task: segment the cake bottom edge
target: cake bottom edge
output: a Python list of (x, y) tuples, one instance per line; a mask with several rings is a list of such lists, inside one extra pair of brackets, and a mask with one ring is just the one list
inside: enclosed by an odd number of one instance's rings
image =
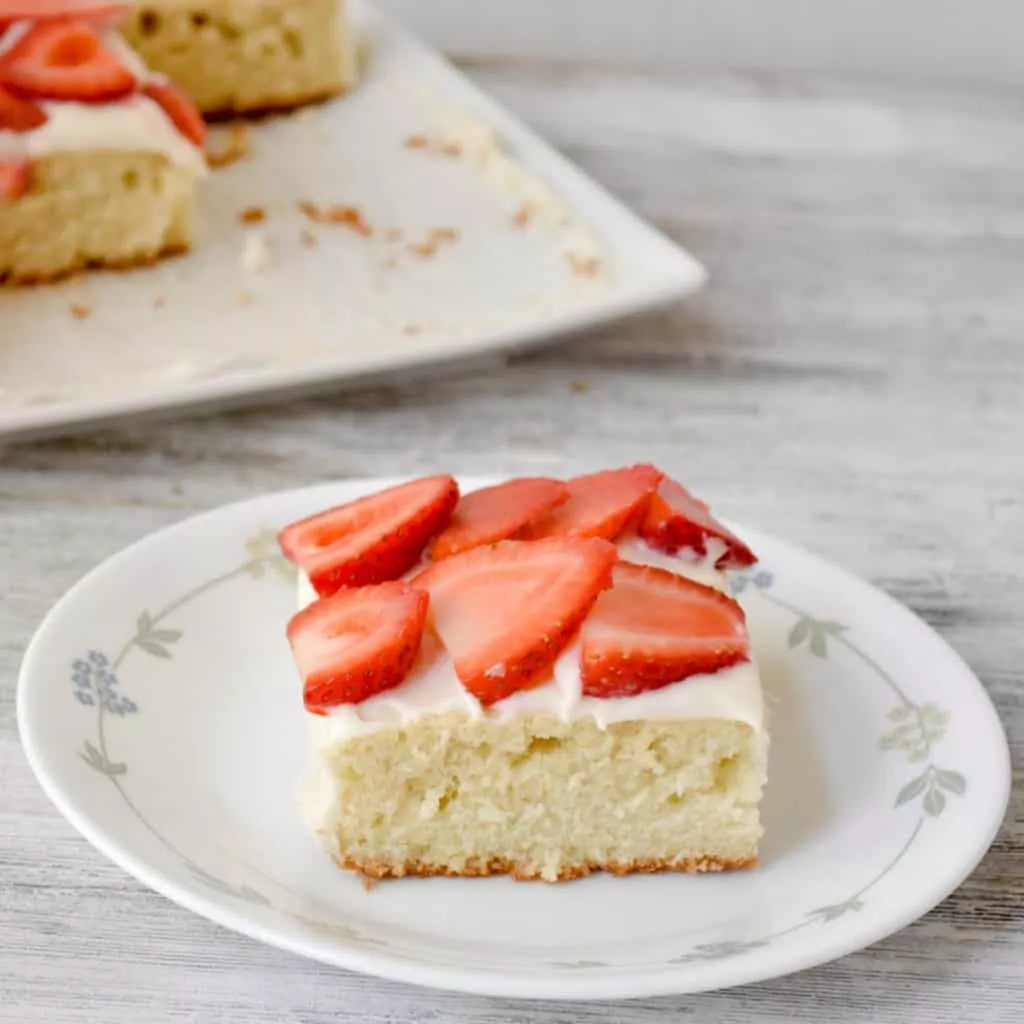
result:
[(0, 287), (31, 287), (48, 285), (81, 275), (99, 272), (124, 272), (154, 266), (166, 259), (184, 256), (191, 252), (191, 244), (182, 242), (174, 242), (155, 250), (143, 251), (127, 257), (110, 260), (97, 258), (84, 263), (47, 270), (34, 270), (25, 272), (11, 271), (5, 276), (0, 272)]
[(350, 92), (352, 87), (343, 83), (327, 86), (316, 90), (263, 98), (250, 104), (239, 102), (223, 105), (216, 105), (209, 109), (202, 109), (203, 119), (210, 123), (219, 123), (234, 120), (257, 120), (290, 113), (303, 107), (321, 105)]
[(507, 875), (518, 881), (545, 881), (550, 883), (575, 880), (599, 872), (620, 876), (672, 872), (698, 874), (751, 869), (757, 866), (758, 858), (756, 854), (748, 858), (721, 858), (713, 855), (675, 859), (636, 860), (629, 862), (587, 862), (568, 865), (560, 869), (554, 877), (546, 877), (539, 868), (508, 859), (495, 857), (482, 864), (473, 864), (456, 869), (443, 865), (413, 861), (399, 864), (346, 857), (334, 858), (339, 868), (356, 872), (364, 878), (378, 880), (406, 877), (456, 877), (465, 878)]

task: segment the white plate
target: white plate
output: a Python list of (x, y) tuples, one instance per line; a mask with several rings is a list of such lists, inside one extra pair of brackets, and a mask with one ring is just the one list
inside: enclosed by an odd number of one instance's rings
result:
[[(651, 228), (487, 97), (433, 52), (361, 3), (353, 12), (366, 53), (364, 78), (356, 90), (330, 104), (251, 126), (252, 155), (200, 182), (200, 239), (190, 256), (129, 273), (85, 275), (51, 287), (0, 290), (0, 437), (52, 431), (74, 424), (136, 413), (358, 381), (532, 347), (554, 337), (674, 301), (702, 286), (705, 271), (692, 257)], [(374, 234), (366, 238), (348, 227), (312, 225), (299, 209), (300, 201), (356, 206)], [(270, 262), (262, 271), (243, 267), (243, 250), (266, 242)], [(268, 217), (262, 225), (247, 228), (238, 217), (248, 207), (260, 207)], [(430, 141), (425, 149), (405, 145), (419, 135)], [(90, 311), (82, 320), (72, 316), (73, 305)], [(514, 223), (525, 208), (531, 216), (528, 225)]]
[(40, 781), (59, 809), (91, 842), (137, 877), (178, 903), (240, 932), (321, 961), (410, 982), (506, 996), (561, 998), (614, 997), (691, 992), (751, 982), (819, 964), (869, 944), (912, 922), (957, 887), (987, 850), (1005, 811), (1010, 779), (1007, 744), (996, 714), (978, 680), (937, 635), (903, 606), (839, 569), (767, 535), (741, 528), (764, 561), (732, 582), (748, 612), (769, 695), (773, 735), (761, 868), (718, 876), (593, 877), (566, 885), (438, 879), (385, 882), (369, 892), (320, 853), (297, 816), (296, 796), (307, 758), (306, 720), (283, 629), (295, 606), (294, 572), (278, 556), (273, 532), (288, 521), (392, 481), (332, 485), (274, 495), (224, 508), (158, 532), (103, 564), (72, 589), (45, 621), (27, 652), (19, 684), (18, 710), (22, 741)]

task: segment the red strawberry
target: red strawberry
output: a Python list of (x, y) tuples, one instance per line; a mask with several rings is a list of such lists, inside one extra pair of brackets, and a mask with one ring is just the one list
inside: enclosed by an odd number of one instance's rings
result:
[(398, 579), (415, 565), (428, 542), (447, 526), (459, 497), (457, 483), (449, 476), (435, 476), (409, 482), (329, 510), (288, 526), (280, 533), (278, 539), (285, 556), (305, 570), (319, 596), (329, 596), (345, 586), (356, 586)]
[(417, 656), (429, 605), (428, 593), (401, 582), (388, 582), (370, 586), (343, 590), (331, 597), (318, 600), (295, 615), (288, 624), (287, 633), (298, 669), (304, 681), (304, 699), (307, 710), (324, 714), (323, 709), (343, 703), (358, 703), (378, 693), (395, 687), (405, 679)]
[(47, 115), (36, 103), (16, 96), (0, 85), (0, 131), (27, 132), (39, 127), (47, 121)]
[(168, 81), (162, 82), (152, 81), (142, 87), (142, 93), (157, 103), (179, 132), (195, 145), (200, 148), (204, 146), (206, 139), (206, 126), (199, 112), (188, 97), (176, 86)]
[(104, 24), (114, 24), (123, 20), (129, 9), (127, 4), (112, 2), (108, 3), (97, 0), (0, 0), (0, 25), (21, 20), (37, 21), (62, 17), (73, 17), (90, 22)]
[(566, 539), (535, 542), (503, 541), (452, 556), (424, 570), (412, 582), (431, 594), (431, 621), (453, 659), (455, 670), (465, 688), (486, 706), (544, 681), (562, 650), (570, 642), (601, 591), (609, 586), (617, 552), (613, 545), (597, 538)]
[(28, 160), (19, 158), (0, 158), (0, 203), (16, 200), (26, 192), (31, 183), (31, 165)]
[(673, 554), (682, 549), (691, 549), (701, 556), (707, 555), (707, 540), (715, 539), (725, 544), (725, 551), (715, 560), (718, 569), (747, 566), (755, 563), (757, 558), (747, 545), (711, 515), (707, 504), (692, 496), (675, 480), (664, 477), (649, 505), (638, 532), (651, 546)]
[(36, 23), (8, 50), (0, 56), (0, 84), (34, 96), (90, 102), (102, 102), (125, 96), (134, 91), (136, 83), (132, 74), (105, 45), (97, 30), (85, 22), (72, 19), (57, 19)]
[(436, 561), (469, 549), (508, 538), (524, 527), (543, 516), (568, 499), (570, 490), (562, 482), (546, 478), (517, 478), (501, 484), (476, 491), (462, 497), (454, 513), (451, 524), (431, 545), (430, 554)]
[(601, 537), (612, 541), (637, 519), (662, 477), (660, 471), (649, 465), (638, 465), (632, 467), (610, 470), (567, 480), (570, 498), (553, 511), (548, 517), (525, 530), (522, 535), (532, 540), (547, 537)]
[(624, 697), (659, 688), (697, 674), (710, 673), (749, 659), (749, 642), (743, 610), (733, 599), (714, 589), (662, 569), (621, 562), (613, 569), (613, 588), (600, 595), (581, 630), (581, 674), (584, 695), (599, 697)]

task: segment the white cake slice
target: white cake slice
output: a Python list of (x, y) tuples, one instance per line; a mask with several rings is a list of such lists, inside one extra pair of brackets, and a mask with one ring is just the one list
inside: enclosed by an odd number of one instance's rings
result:
[[(362, 700), (315, 708), (311, 723), (314, 765), (302, 808), (309, 825), (338, 864), (367, 876), (511, 874), (520, 879), (565, 880), (601, 870), (619, 874), (668, 870), (711, 871), (754, 866), (761, 830), (758, 806), (766, 775), (768, 736), (758, 669), (750, 656), (742, 614), (722, 590), (724, 545), (713, 538), (703, 551), (671, 556), (636, 536), (633, 523), (620, 530), (608, 583), (548, 668), (526, 687), (493, 701), (485, 671), (483, 699), (465, 686), (460, 631), (465, 621), (451, 622), (451, 611), (469, 608), (469, 635), (489, 618), (478, 612), (486, 593), (465, 580), (474, 571), (492, 573), (496, 562), (515, 568), (498, 589), (507, 596), (509, 630), (519, 619), (515, 596), (524, 592), (521, 561), (552, 543), (558, 560), (564, 543), (578, 552), (599, 541), (505, 540), (410, 569), (407, 589), (429, 592), (428, 624), (414, 661), (399, 683)], [(687, 663), (699, 667), (701, 657), (724, 666), (647, 688), (642, 665), (623, 677), (621, 659), (602, 677), (594, 665), (623, 648), (623, 622), (634, 629), (637, 609), (653, 594), (656, 621), (642, 617), (645, 649), (669, 629), (675, 653), (685, 632), (677, 616), (694, 613), (719, 641), (701, 637)], [(308, 682), (318, 659), (332, 657), (323, 643), (309, 645), (302, 630), (291, 633), (297, 661)], [(299, 603), (322, 616), (333, 601), (353, 601), (352, 590), (322, 599), (300, 573)], [(548, 583), (527, 596), (536, 611), (561, 584), (555, 568), (544, 562)], [(588, 696), (583, 690), (608, 684), (628, 696)], [(512, 663), (491, 665), (489, 683), (500, 682)]]
[(206, 168), (203, 150), (205, 131), (200, 114), (172, 83), (149, 71), (119, 36), (114, 23), (124, 10), (115, 4), (89, 4), (79, 0), (48, 0), (35, 4), (20, 0), (12, 6), (37, 15), (3, 23), (4, 3), (0, 3), (0, 283), (30, 283), (50, 280), (90, 267), (128, 267), (187, 250), (191, 246), (195, 187)]

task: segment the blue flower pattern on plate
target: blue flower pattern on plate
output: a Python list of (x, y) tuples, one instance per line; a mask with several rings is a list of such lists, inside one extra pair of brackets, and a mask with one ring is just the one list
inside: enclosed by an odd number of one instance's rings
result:
[(119, 682), (106, 655), (97, 650), (92, 650), (83, 658), (75, 660), (71, 667), (75, 696), (80, 703), (87, 706), (100, 706), (107, 712), (121, 717), (134, 713), (138, 710), (136, 703), (118, 692)]

